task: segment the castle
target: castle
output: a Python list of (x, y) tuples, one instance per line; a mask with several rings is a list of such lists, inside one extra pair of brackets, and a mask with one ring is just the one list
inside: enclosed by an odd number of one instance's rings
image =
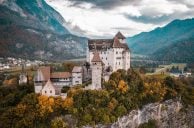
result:
[(56, 96), (61, 95), (61, 89), (65, 86), (73, 87), (73, 86), (81, 84), (85, 81), (92, 80), (92, 83), (88, 86), (84, 88), (87, 89), (101, 89), (102, 87), (101, 82), (102, 84), (102, 79), (106, 81), (108, 81), (109, 77), (111, 73), (117, 71), (118, 69), (122, 69), (126, 70), (130, 68), (130, 51), (126, 43), (126, 39), (122, 34), (121, 32), (118, 32), (113, 39), (92, 39), (88, 40), (87, 58), (87, 64), (89, 64), (89, 66), (84, 65), (80, 66), (75, 66), (70, 74), (70, 72), (55, 72), (51, 73), (50, 67), (41, 67), (38, 69), (34, 78), (35, 93), (38, 93), (49, 96)]

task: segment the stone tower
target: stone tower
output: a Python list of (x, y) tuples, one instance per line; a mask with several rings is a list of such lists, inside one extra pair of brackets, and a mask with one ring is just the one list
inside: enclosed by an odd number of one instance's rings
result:
[(98, 52), (96, 51), (95, 50), (93, 58), (91, 62), (92, 62), (91, 69), (92, 67), (92, 89), (100, 89), (102, 88), (101, 85), (102, 80), (101, 82), (102, 76), (102, 59), (101, 61), (100, 56)]

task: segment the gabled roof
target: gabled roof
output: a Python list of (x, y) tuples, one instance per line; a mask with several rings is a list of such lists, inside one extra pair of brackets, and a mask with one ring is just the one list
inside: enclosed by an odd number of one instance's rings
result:
[(117, 37), (119, 39), (126, 39), (126, 38), (120, 31), (114, 36)]
[(95, 50), (94, 55), (92, 61), (93, 62), (102, 62), (102, 61), (98, 52), (96, 51)]
[(48, 81), (50, 78), (50, 67), (48, 65), (47, 67), (43, 66), (38, 69), (42, 72), (43, 78), (44, 76), (45, 81)]
[(54, 78), (70, 78), (71, 77), (71, 73), (67, 72), (53, 72), (55, 73), (51, 73), (51, 79)]
[(82, 67), (80, 66), (74, 66), (73, 71), (72, 69), (72, 73), (81, 73), (82, 71)]
[(126, 48), (124, 49), (129, 50), (128, 45), (125, 43), (120, 43), (119, 39), (116, 37), (114, 39), (113, 46), (111, 47), (116, 48)]
[(34, 81), (48, 81), (50, 78), (50, 67), (45, 67), (41, 66), (43, 67), (39, 67), (34, 78)]
[(50, 80), (50, 78), (45, 85), (42, 90), (45, 90), (47, 87), (47, 89), (51, 89), (56, 90), (56, 89)]
[(123, 46), (120, 42), (118, 38), (116, 37), (115, 36), (113, 44), (113, 48), (122, 48)]

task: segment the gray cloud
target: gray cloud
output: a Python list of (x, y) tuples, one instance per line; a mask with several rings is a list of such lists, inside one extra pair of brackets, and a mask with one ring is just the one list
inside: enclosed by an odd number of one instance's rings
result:
[(184, 13), (179, 13), (175, 12), (169, 15), (163, 15), (159, 17), (153, 17), (152, 15), (148, 16), (150, 15), (144, 15), (137, 17), (129, 15), (125, 15), (125, 17), (136, 22), (144, 23), (147, 24), (151, 24), (149, 23), (157, 25), (161, 24), (165, 24), (171, 22), (173, 20), (178, 19), (182, 19), (190, 17), (194, 17), (194, 9), (191, 9), (191, 10)]
[(194, 1), (192, 0), (167, 0), (175, 3), (180, 3), (185, 5), (190, 8), (193, 8), (194, 6)]
[(96, 8), (99, 8), (107, 10), (108, 9), (114, 9), (114, 8), (126, 5), (132, 5), (136, 6), (140, 3), (141, 3), (142, 0), (68, 0), (72, 2), (72, 6), (78, 6), (79, 8), (79, 5), (85, 3), (89, 3), (95, 5), (92, 7)]

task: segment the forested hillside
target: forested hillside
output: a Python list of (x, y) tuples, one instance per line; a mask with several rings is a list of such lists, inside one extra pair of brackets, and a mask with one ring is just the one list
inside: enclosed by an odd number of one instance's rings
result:
[(85, 54), (87, 38), (80, 37), (70, 34), (68, 30), (64, 27), (65, 21), (61, 15), (52, 8), (43, 0), (5, 0), (0, 3), (0, 56), (3, 57), (9, 57), (9, 56), (17, 58), (19, 57), (23, 58), (34, 59), (59, 60), (83, 57)]

